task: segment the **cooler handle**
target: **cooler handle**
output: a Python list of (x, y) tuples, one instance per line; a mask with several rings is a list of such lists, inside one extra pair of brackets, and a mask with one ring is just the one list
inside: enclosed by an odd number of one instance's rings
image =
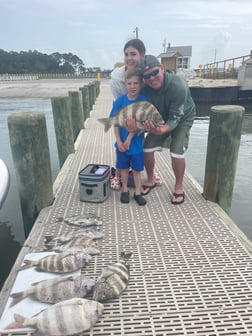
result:
[(81, 183), (82, 186), (89, 187), (96, 187), (99, 185), (95, 184), (89, 184)]
[(88, 195), (92, 195), (93, 191), (93, 189), (90, 189), (96, 187), (99, 185), (95, 184), (91, 184), (93, 185), (82, 183), (81, 184), (82, 186), (87, 187), (89, 187), (85, 190)]

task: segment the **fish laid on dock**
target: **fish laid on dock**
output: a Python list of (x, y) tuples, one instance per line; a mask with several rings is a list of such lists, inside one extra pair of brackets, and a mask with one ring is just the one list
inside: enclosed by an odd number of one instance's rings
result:
[(99, 255), (100, 254), (100, 250), (93, 246), (84, 247), (79, 245), (75, 245), (77, 246), (69, 247), (67, 248), (66, 252), (70, 252), (75, 253), (79, 252), (87, 254), (91, 256)]
[(133, 253), (128, 253), (122, 252), (119, 261), (113, 264), (106, 267), (98, 278), (95, 285), (93, 295), (93, 300), (103, 302), (119, 297), (122, 292), (124, 291), (128, 284), (129, 278), (129, 267), (127, 263), (132, 254)]
[(32, 317), (25, 317), (19, 314), (14, 314), (15, 322), (5, 327), (6, 330), (17, 329), (28, 327), (34, 327), (40, 334), (48, 336), (61, 336), (78, 334), (83, 332), (92, 328), (102, 315), (104, 308), (103, 304), (95, 301), (81, 298), (75, 298), (73, 299), (65, 300), (53, 305), (37, 314)]
[(76, 297), (82, 298), (92, 292), (96, 281), (83, 274), (74, 276), (73, 275), (67, 276), (44, 280), (37, 283), (33, 283), (29, 288), (23, 291), (14, 293), (11, 294), (12, 300), (10, 307), (15, 305), (22, 300), (29, 296), (41, 302), (50, 303), (58, 303), (58, 302)]
[(70, 250), (77, 250), (81, 251), (85, 250), (87, 254), (87, 250), (86, 249), (90, 247), (95, 247), (97, 246), (97, 242), (95, 240), (88, 238), (85, 236), (79, 236), (81, 237), (77, 237), (65, 243), (63, 243), (59, 244), (52, 248), (48, 248), (57, 252), (66, 252)]
[(127, 118), (134, 118), (136, 121), (136, 126), (140, 133), (145, 132), (143, 124), (146, 120), (151, 120), (156, 127), (164, 125), (165, 123), (162, 117), (154, 105), (146, 101), (140, 101), (142, 102), (137, 102), (129, 105), (120, 110), (114, 117), (110, 118), (99, 118), (98, 121), (104, 124), (104, 131), (107, 132), (112, 125), (124, 127), (124, 123)]
[(65, 222), (71, 225), (82, 227), (97, 226), (102, 225), (102, 222), (100, 218), (94, 214), (84, 214), (86, 215), (72, 216), (64, 219)]
[(56, 242), (54, 243), (60, 244), (65, 243), (77, 237), (84, 236), (91, 239), (100, 239), (104, 237), (104, 234), (99, 228), (95, 227), (90, 227), (84, 228), (86, 227), (82, 228), (79, 228), (66, 233), (60, 235), (56, 237), (48, 236), (45, 237), (45, 245), (50, 244)]
[(90, 263), (92, 259), (91, 255), (81, 252), (63, 252), (57, 254), (49, 255), (38, 260), (31, 260), (25, 259), (24, 261), (25, 265), (21, 266), (20, 270), (24, 270), (32, 267), (36, 267), (36, 270), (40, 271), (56, 273), (67, 273), (75, 271), (83, 267), (85, 267)]

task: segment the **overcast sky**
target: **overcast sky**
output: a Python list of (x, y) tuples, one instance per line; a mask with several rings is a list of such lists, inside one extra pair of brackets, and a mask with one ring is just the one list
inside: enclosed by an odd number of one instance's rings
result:
[(249, 54), (252, 49), (252, 4), (251, 0), (150, 0), (62, 0), (0, 0), (0, 49), (7, 51), (21, 51), (36, 50), (40, 52), (50, 54), (54, 52), (66, 53), (70, 52), (82, 59), (86, 67), (98, 66), (104, 69), (112, 69), (115, 63), (123, 60), (123, 46), (128, 39), (135, 37), (134, 29), (138, 27), (138, 36), (146, 45), (147, 53), (157, 55), (164, 51), (163, 45), (165, 40), (173, 46), (192, 45), (191, 68), (198, 68), (198, 64), (204, 64), (229, 58), (237, 57)]

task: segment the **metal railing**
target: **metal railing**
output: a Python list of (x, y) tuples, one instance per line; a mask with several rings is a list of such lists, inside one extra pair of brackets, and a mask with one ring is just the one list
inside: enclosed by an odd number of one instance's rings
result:
[(199, 77), (208, 78), (237, 78), (238, 74), (239, 67), (242, 66), (245, 61), (252, 57), (252, 50), (251, 53), (247, 55), (242, 56), (223, 60), (221, 61), (217, 61), (210, 63), (202, 65), (199, 66), (198, 73)]
[(110, 72), (98, 72), (100, 73), (92, 72), (88, 72), (84, 74), (75, 74), (67, 73), (63, 74), (59, 73), (52, 73), (32, 74), (0, 74), (0, 81), (18, 81), (29, 80), (50, 79), (71, 79), (88, 78), (92, 78), (97, 79), (99, 75), (101, 79), (102, 78), (109, 78), (110, 76)]

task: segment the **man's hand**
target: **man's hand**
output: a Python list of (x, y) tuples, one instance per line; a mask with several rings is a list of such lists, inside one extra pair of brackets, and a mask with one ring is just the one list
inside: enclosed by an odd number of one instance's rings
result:
[(165, 124), (165, 125), (157, 127), (154, 125), (153, 121), (149, 120), (147, 120), (143, 123), (145, 130), (149, 133), (155, 134), (157, 135), (161, 135), (166, 133), (169, 132), (169, 126)]
[[(159, 135), (164, 134), (169, 132), (169, 126), (166, 124), (162, 126), (156, 127), (153, 122), (154, 121), (148, 120), (142, 123), (146, 132)], [(136, 124), (136, 120), (133, 118), (128, 118), (124, 120), (124, 127), (130, 132), (137, 133), (138, 130)]]
[(157, 134), (155, 133), (157, 128), (155, 127), (154, 123), (150, 120), (145, 120), (147, 121), (143, 122), (143, 125), (146, 131), (150, 133)]

